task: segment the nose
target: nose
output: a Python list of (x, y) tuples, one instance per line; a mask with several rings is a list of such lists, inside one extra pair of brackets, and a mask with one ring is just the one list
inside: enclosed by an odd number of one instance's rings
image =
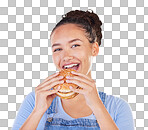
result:
[(70, 56), (65, 56), (63, 59), (63, 61), (68, 61), (74, 59)]
[(68, 61), (72, 59), (73, 59), (73, 55), (72, 57), (69, 51), (64, 51), (63, 60), (64, 61)]

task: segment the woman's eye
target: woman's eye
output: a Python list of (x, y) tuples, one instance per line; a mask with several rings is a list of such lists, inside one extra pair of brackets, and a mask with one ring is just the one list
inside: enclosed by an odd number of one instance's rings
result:
[(72, 45), (75, 46), (81, 46), (77, 44), (74, 44), (76, 45)]
[(58, 51), (56, 50), (62, 50), (60, 49), (55, 49), (54, 52)]
[[(56, 49), (52, 52), (55, 52), (61, 50), (63, 50), (59, 48), (57, 49)], [(71, 47), (76, 46), (81, 46), (77, 44), (76, 44)]]

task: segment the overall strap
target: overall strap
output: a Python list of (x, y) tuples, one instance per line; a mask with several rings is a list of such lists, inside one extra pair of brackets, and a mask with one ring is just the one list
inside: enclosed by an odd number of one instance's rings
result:
[(56, 106), (57, 102), (56, 104), (57, 98), (58, 97), (55, 97), (52, 102), (49, 108), (48, 108), (46, 112), (47, 112), (47, 114), (57, 113), (56, 112)]
[(106, 103), (106, 93), (99, 91), (99, 95), (101, 99), (101, 101), (102, 101), (104, 105), (106, 105), (105, 101)]

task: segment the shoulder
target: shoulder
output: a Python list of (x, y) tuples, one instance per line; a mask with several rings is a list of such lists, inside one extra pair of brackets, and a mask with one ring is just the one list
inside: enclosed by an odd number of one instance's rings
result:
[(109, 107), (115, 108), (118, 109), (122, 109), (120, 108), (125, 109), (127, 109), (125, 108), (131, 109), (130, 106), (126, 100), (116, 96), (110, 95), (106, 95), (106, 106)]
[(21, 103), (21, 107), (27, 107), (34, 108), (35, 102), (35, 92), (33, 91), (31, 92), (27, 95), (25, 97), (22, 104)]
[(105, 101), (105, 106), (108, 107), (119, 107), (121, 104), (121, 106), (125, 104), (126, 105), (128, 105), (127, 101), (119, 97), (111, 95), (109, 95), (103, 92), (99, 91), (98, 91), (100, 98), (103, 99), (104, 97)]
[[(120, 126), (119, 128), (124, 125), (125, 126), (129, 126), (129, 128), (133, 128), (134, 126), (133, 117), (132, 110), (129, 104), (126, 100), (122, 99), (122, 98), (111, 95), (106, 95), (106, 108), (112, 117), (114, 121), (115, 121), (118, 126)], [(130, 126), (129, 124), (130, 122)]]
[(99, 92), (100, 97), (102, 98), (101, 96), (105, 97), (105, 102), (104, 104), (107, 110), (110, 114), (112, 117), (112, 118), (116, 118), (118, 115), (122, 115), (124, 114), (125, 116), (125, 113), (128, 114), (130, 113), (131, 116), (132, 111), (130, 106), (126, 100), (116, 96), (110, 95), (107, 94), (103, 92)]
[(31, 92), (26, 96), (25, 97), (21, 105), (20, 106), (14, 122), (13, 125), (12, 130), (16, 130), (17, 129), (18, 130), (28, 117), (31, 113), (34, 107), (35, 103), (35, 92), (33, 92), (35, 91)]
[(25, 96), (25, 100), (35, 100), (35, 91), (30, 92), (28, 95)]

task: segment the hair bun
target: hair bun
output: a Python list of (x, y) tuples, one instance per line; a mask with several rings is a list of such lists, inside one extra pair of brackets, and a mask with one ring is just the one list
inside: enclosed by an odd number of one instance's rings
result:
[(74, 10), (69, 12), (64, 15), (62, 15), (62, 19), (56, 26), (53, 30), (55, 30), (55, 28), (59, 26), (64, 24), (71, 23), (81, 25), (79, 26), (86, 30), (87, 35), (88, 33), (87, 37), (90, 43), (98, 42), (99, 46), (101, 45), (102, 33), (101, 34), (102, 30), (101, 27), (102, 23), (99, 18), (98, 15), (93, 12), (93, 10), (89, 9), (86, 11), (78, 10)]

